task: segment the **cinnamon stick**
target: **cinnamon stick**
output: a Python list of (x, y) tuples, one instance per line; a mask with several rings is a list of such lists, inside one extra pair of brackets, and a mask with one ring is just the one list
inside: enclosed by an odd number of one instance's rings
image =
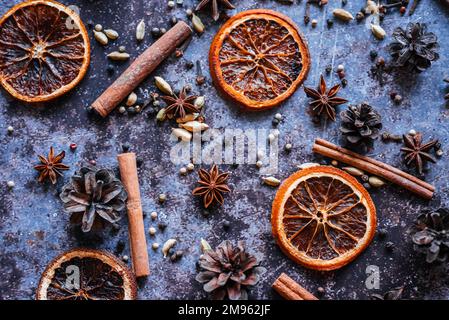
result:
[(136, 156), (134, 153), (124, 153), (118, 155), (119, 168), (122, 182), (123, 183), (128, 194), (127, 207), (129, 223), (129, 231), (132, 265), (136, 277), (148, 276), (150, 272), (146, 239), (144, 227), (140, 193), (137, 171)]
[(313, 151), (322, 155), (347, 164), (385, 179), (402, 187), (426, 199), (431, 199), (435, 191), (435, 187), (415, 177), (389, 165), (366, 156), (363, 156), (344, 148), (335, 145), (323, 139), (316, 139), (316, 140), (313, 146)]
[(103, 117), (106, 117), (112, 110), (132, 92), (144, 79), (184, 41), (191, 36), (192, 32), (191, 28), (184, 21), (180, 21), (168, 31), (140, 55), (122, 74), (109, 88), (104, 91), (101, 95), (91, 106)]
[(280, 294), (284, 299), (289, 300), (319, 300), (314, 295), (300, 285), (287, 275), (283, 272), (276, 280), (272, 285), (272, 288)]

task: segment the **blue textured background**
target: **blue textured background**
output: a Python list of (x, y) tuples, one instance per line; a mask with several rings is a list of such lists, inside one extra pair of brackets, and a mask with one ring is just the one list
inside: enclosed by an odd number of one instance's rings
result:
[[(61, 99), (41, 106), (28, 106), (14, 100), (2, 90), (0, 98), (0, 299), (32, 299), (41, 273), (51, 259), (65, 250), (82, 245), (114, 251), (120, 238), (127, 243), (126, 219), (121, 220), (121, 231), (86, 236), (70, 224), (57, 195), (60, 188), (83, 161), (95, 159), (100, 166), (116, 167), (116, 156), (126, 141), (144, 161), (139, 170), (144, 209), (148, 214), (155, 209), (159, 214), (159, 220), (168, 223), (166, 231), (148, 239), (149, 247), (154, 240), (162, 243), (173, 236), (179, 240), (178, 248), (185, 250), (185, 257), (176, 264), (163, 259), (161, 252), (150, 251), (151, 276), (140, 286), (139, 297), (143, 299), (198, 299), (208, 297), (194, 280), (200, 238), (206, 238), (213, 246), (225, 239), (245, 240), (250, 251), (257, 255), (268, 270), (263, 279), (250, 293), (251, 298), (260, 299), (279, 298), (269, 286), (281, 272), (286, 272), (313, 293), (320, 285), (326, 289), (325, 299), (359, 299), (403, 285), (405, 298), (449, 298), (447, 271), (441, 266), (427, 267), (413, 251), (407, 232), (418, 213), (429, 206), (449, 205), (448, 163), (445, 156), (426, 173), (426, 180), (436, 185), (437, 192), (433, 201), (427, 203), (393, 185), (371, 192), (378, 209), (379, 226), (389, 231), (384, 241), (376, 237), (368, 249), (349, 266), (334, 272), (315, 272), (296, 265), (281, 253), (271, 237), (270, 211), (275, 189), (261, 185), (261, 180), (255, 165), (241, 165), (237, 168), (221, 166), (232, 172), (230, 182), (233, 192), (227, 196), (224, 207), (211, 211), (208, 217), (203, 216), (200, 202), (189, 195), (197, 178), (196, 173), (179, 177), (179, 168), (170, 162), (170, 123), (156, 124), (155, 120), (144, 115), (124, 116), (114, 112), (104, 120), (92, 120), (84, 110), (113, 80), (129, 63), (117, 65), (115, 75), (109, 77), (106, 70), (108, 62), (104, 54), (124, 44), (134, 58), (153, 42), (149, 33), (141, 44), (135, 43), (135, 26), (144, 17), (148, 27), (161, 26), (168, 28), (171, 15), (186, 19), (184, 10), (196, 1), (184, 0), (184, 8), (167, 9), (165, 0), (143, 1), (71, 1), (61, 0), (66, 4), (74, 4), (80, 7), (83, 20), (101, 24), (120, 33), (119, 39), (103, 49), (91, 36), (92, 60), (88, 74), (76, 89)], [(367, 101), (381, 112), (385, 129), (400, 134), (412, 129), (423, 132), (427, 138), (439, 138), (446, 150), (448, 145), (449, 111), (445, 106), (443, 97), (447, 89), (442, 80), (449, 72), (449, 12), (434, 0), (423, 0), (413, 16), (401, 16), (396, 12), (387, 15), (383, 25), (389, 36), (396, 26), (405, 26), (410, 21), (426, 22), (439, 39), (441, 58), (427, 71), (415, 77), (389, 77), (383, 88), (368, 74), (372, 64), (368, 52), (373, 49), (386, 56), (385, 48), (391, 37), (379, 42), (363, 24), (338, 22), (329, 30), (325, 23), (334, 8), (341, 6), (341, 0), (332, 0), (322, 9), (312, 5), (311, 17), (320, 21), (315, 29), (303, 23), (305, 1), (290, 6), (271, 1), (235, 0), (237, 8), (234, 12), (260, 7), (274, 9), (289, 15), (301, 28), (308, 41), (312, 58), (312, 66), (306, 85), (315, 86), (326, 65), (344, 64), (349, 85), (339, 94), (354, 103)], [(338, 122), (318, 126), (313, 124), (306, 110), (308, 100), (301, 88), (280, 108), (256, 114), (248, 114), (222, 99), (213, 88), (207, 69), (206, 56), (211, 40), (221, 24), (214, 24), (204, 13), (200, 15), (207, 24), (207, 30), (201, 37), (195, 36), (183, 59), (169, 58), (137, 90), (139, 97), (144, 98), (153, 90), (153, 75), (162, 75), (177, 88), (187, 83), (194, 84), (195, 71), (183, 68), (186, 60), (201, 60), (208, 83), (202, 88), (194, 88), (194, 92), (205, 94), (207, 98), (207, 123), (213, 128), (270, 128), (273, 115), (280, 111), (286, 120), (279, 126), (281, 147), (287, 141), (294, 143), (290, 154), (281, 151), (278, 178), (285, 178), (295, 171), (298, 164), (317, 160), (311, 152), (313, 138), (320, 137), (339, 142)], [(65, 162), (72, 168), (56, 186), (38, 184), (33, 166), (39, 154), (46, 154), (51, 146), (66, 152)], [(385, 162), (403, 168), (398, 144), (378, 141), (370, 155)], [(369, 290), (364, 286), (367, 265), (379, 266), (381, 274), (380, 290)], [(354, 14), (365, 4), (366, 0), (352, 0), (344, 7)], [(19, 0), (0, 0), (0, 15), (12, 7)], [(405, 98), (400, 105), (394, 105), (388, 95), (393, 89)], [(168, 193), (168, 201), (163, 205), (158, 204), (157, 197), (160, 192)], [(397, 247), (391, 254), (385, 250), (386, 241), (392, 241)], [(223, 220), (229, 220), (233, 226), (227, 234), (223, 229)], [(16, 187), (9, 191), (5, 185), (8, 180), (15, 180)], [(338, 82), (336, 75), (326, 76), (329, 84)], [(79, 147), (74, 153), (69, 150), (70, 143), (76, 143)], [(6, 129), (10, 124), (16, 130), (9, 136)], [(145, 220), (146, 228), (154, 224), (148, 216)], [(128, 243), (124, 253), (129, 255)]]

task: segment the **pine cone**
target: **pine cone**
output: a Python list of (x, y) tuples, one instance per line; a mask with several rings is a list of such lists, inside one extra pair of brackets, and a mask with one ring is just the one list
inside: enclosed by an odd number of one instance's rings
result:
[(347, 110), (342, 111), (340, 115), (342, 119), (342, 123), (340, 130), (346, 138), (346, 140), (352, 144), (368, 143), (377, 138), (380, 134), (380, 130), (382, 129), (381, 116), (375, 109), (366, 103), (361, 103), (363, 104), (349, 106)]
[(415, 233), (412, 236), (412, 240), (415, 246), (414, 247), (416, 251), (426, 254), (426, 262), (431, 263), (438, 261), (442, 262), (447, 261), (449, 252), (449, 209), (444, 208), (440, 208), (434, 211), (429, 211), (422, 214), (418, 217), (414, 230)]
[(229, 240), (223, 242), (214, 250), (206, 250), (199, 260), (199, 266), (201, 270), (196, 277), (197, 282), (204, 283), (203, 289), (207, 292), (212, 293), (212, 298), (218, 300), (223, 300), (227, 295), (230, 300), (248, 300), (247, 286), (254, 286), (259, 280), (259, 276), (266, 271), (264, 268), (260, 267), (256, 257), (246, 252), (243, 243), (239, 241), (237, 247), (233, 247)]
[(72, 214), (72, 220), (75, 222), (81, 222), (82, 232), (89, 232), (94, 224), (99, 227), (106, 221), (114, 223), (121, 219), (121, 213), (125, 208), (125, 203), (127, 196), (125, 189), (120, 180), (118, 180), (113, 172), (107, 169), (98, 169), (95, 167), (82, 167), (63, 188), (60, 197), (64, 204), (65, 211)]
[(423, 71), (431, 66), (431, 62), (435, 61), (439, 59), (439, 54), (435, 51), (438, 47), (437, 38), (435, 34), (427, 31), (427, 26), (423, 23), (409, 23), (406, 30), (399, 27), (393, 32), (393, 36), (395, 39), (389, 46), (389, 51), (393, 58), (396, 66), (401, 67), (408, 67), (419, 72)]

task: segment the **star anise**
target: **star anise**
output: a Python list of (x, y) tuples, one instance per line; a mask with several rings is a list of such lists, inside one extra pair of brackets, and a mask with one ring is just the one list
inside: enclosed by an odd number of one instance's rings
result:
[(422, 175), (423, 173), (423, 168), (426, 162), (430, 162), (434, 163), (436, 162), (435, 158), (428, 152), (438, 143), (438, 140), (433, 140), (424, 144), (422, 142), (422, 133), (418, 133), (413, 136), (409, 134), (403, 136), (405, 147), (401, 148), (401, 151), (405, 153), (405, 161), (407, 166), (411, 165), (413, 162), (419, 174)]
[(200, 169), (199, 174), (200, 179), (198, 182), (201, 186), (194, 189), (192, 194), (198, 196), (203, 196), (204, 207), (208, 208), (212, 203), (217, 202), (223, 206), (224, 201), (222, 193), (229, 192), (231, 191), (225, 182), (228, 179), (229, 173), (225, 172), (224, 173), (220, 173), (217, 166), (213, 165), (209, 173), (205, 169)]
[(320, 84), (316, 90), (312, 88), (305, 87), (304, 90), (307, 96), (313, 99), (310, 103), (312, 110), (314, 114), (319, 116), (324, 113), (327, 117), (334, 121), (336, 120), (336, 106), (349, 102), (347, 100), (336, 96), (341, 86), (338, 84), (333, 87), (328, 91), (327, 90), (326, 83), (323, 76), (321, 74)]
[(233, 9), (236, 7), (229, 1), (231, 0), (201, 0), (199, 4), (197, 6), (195, 10), (198, 11), (202, 9), (207, 5), (210, 4), (212, 8), (212, 18), (216, 21), (218, 20), (220, 15), (219, 8), (219, 3), (223, 5), (225, 8), (229, 9)]
[(194, 95), (190, 96), (187, 95), (187, 88), (183, 87), (179, 94), (179, 96), (175, 94), (172, 96), (162, 96), (161, 99), (167, 104), (166, 111), (166, 115), (171, 115), (175, 117), (184, 118), (187, 113), (194, 113), (199, 112), (199, 108), (194, 105), (194, 101), (198, 97)]
[(63, 151), (55, 156), (53, 147), (51, 147), (47, 159), (42, 155), (38, 155), (39, 161), (40, 159), (41, 164), (34, 166), (35, 169), (40, 172), (38, 179), (39, 182), (44, 182), (48, 178), (51, 180), (52, 184), (56, 184), (58, 176), (62, 176), (61, 170), (68, 170), (70, 167), (62, 163), (65, 156), (65, 152)]

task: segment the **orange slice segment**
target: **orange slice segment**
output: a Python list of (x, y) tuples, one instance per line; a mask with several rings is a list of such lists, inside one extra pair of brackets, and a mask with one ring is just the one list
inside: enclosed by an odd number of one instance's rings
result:
[(137, 296), (137, 286), (134, 274), (129, 269), (122, 261), (106, 251), (81, 248), (71, 250), (64, 253), (52, 260), (43, 273), (38, 286), (36, 296), (36, 300), (134, 300)]
[(307, 45), (298, 28), (293, 21), (286, 16), (275, 11), (259, 9), (242, 12), (234, 16), (225, 23), (215, 37), (210, 48), (209, 59), (211, 75), (214, 82), (220, 92), (239, 104), (253, 110), (260, 110), (276, 106), (292, 95), (297, 88), (304, 80), (309, 70), (310, 64), (310, 56)]
[(86, 29), (79, 17), (74, 11), (57, 2), (49, 0), (24, 1), (10, 9), (0, 20), (0, 83), (13, 97), (28, 102), (42, 102), (57, 98), (75, 87), (84, 76), (90, 62), (90, 45)]
[(374, 204), (368, 192), (355, 178), (337, 168), (324, 166), (316, 166), (295, 173), (285, 180), (279, 189), (275, 197), (272, 208), (272, 228), (273, 234), (278, 244), (286, 255), (296, 262), (308, 268), (319, 270), (332, 270), (340, 268), (352, 261), (369, 245), (375, 233), (376, 223), (376, 212)]

